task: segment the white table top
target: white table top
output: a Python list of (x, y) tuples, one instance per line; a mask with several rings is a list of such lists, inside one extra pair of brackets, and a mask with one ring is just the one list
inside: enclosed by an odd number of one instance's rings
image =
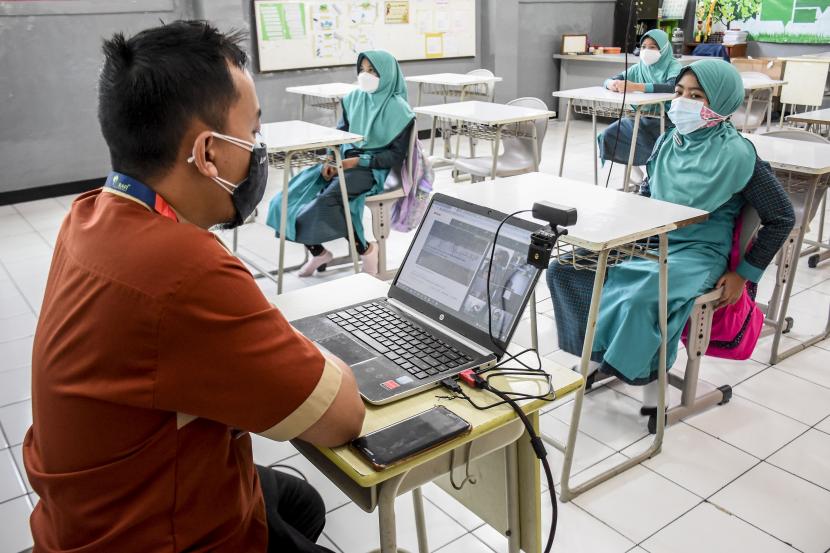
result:
[(830, 108), (789, 115), (784, 118), (788, 121), (804, 122), (808, 123), (825, 124), (830, 124)]
[(326, 98), (333, 98), (340, 99), (359, 87), (355, 84), (351, 84), (335, 82), (336, 83), (329, 83), (309, 85), (287, 87), (285, 92)]
[(794, 62), (808, 62), (830, 64), (830, 55), (821, 54), (815, 55), (808, 55), (793, 57), (782, 57), (776, 58), (781, 61)]
[(353, 143), (363, 140), (362, 136), (333, 128), (297, 120), (279, 122), (263, 124), (261, 128), (261, 134), (269, 152), (291, 151)]
[(460, 102), (418, 107), (412, 109), (415, 113), (432, 116), (483, 124), (496, 125), (547, 118), (555, 116), (555, 112), (518, 106), (478, 101), (466, 101)]
[[(552, 92), (552, 96), (556, 97), (580, 100), (597, 101), (622, 105), (623, 101), (623, 94), (611, 91), (602, 86), (595, 86), (583, 88)], [(670, 101), (676, 97), (675, 92), (667, 93), (645, 93), (629, 91), (625, 95), (625, 103), (629, 105), (643, 105), (658, 104), (662, 102)]]
[[(557, 59), (573, 61), (617, 63), (625, 64), (625, 54), (621, 53), (619, 54), (593, 54), (583, 55), (561, 54), (554, 54), (552, 58)], [(698, 56), (684, 55), (677, 61), (686, 64), (702, 59), (708, 59), (704, 56)], [(629, 53), (629, 64), (633, 65), (639, 62), (639, 57)]]
[(455, 73), (441, 73), (437, 74), (410, 76), (404, 79), (409, 82), (432, 84), (450, 86), (459, 86), (501, 82), (503, 78), (494, 76), (461, 74)]
[(749, 139), (755, 146), (758, 156), (769, 163), (775, 168), (789, 170), (806, 174), (821, 175), (830, 173), (830, 144), (817, 143), (753, 134), (742, 134), (745, 138)]
[(743, 86), (745, 90), (752, 90), (768, 88), (773, 88), (777, 86), (787, 84), (788, 81), (771, 79), (765, 79), (758, 77), (743, 77), (742, 75)]
[[(563, 242), (594, 251), (601, 251), (702, 221), (709, 216), (705, 211), (609, 189), (587, 183), (537, 172), (475, 183), (458, 183), (448, 194), (470, 202), (486, 206), (507, 213), (531, 208), (534, 202), (543, 200), (577, 209), (578, 223), (568, 229), (568, 235), (559, 238)], [(532, 220), (530, 213), (522, 216)]]

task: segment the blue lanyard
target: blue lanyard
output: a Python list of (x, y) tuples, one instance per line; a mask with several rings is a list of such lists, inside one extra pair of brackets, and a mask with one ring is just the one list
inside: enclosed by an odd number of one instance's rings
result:
[(141, 182), (133, 178), (118, 172), (112, 171), (109, 174), (104, 187), (112, 190), (120, 194), (126, 195), (131, 197), (143, 204), (149, 209), (174, 220), (177, 220), (175, 213), (163, 198), (159, 196), (151, 189)]

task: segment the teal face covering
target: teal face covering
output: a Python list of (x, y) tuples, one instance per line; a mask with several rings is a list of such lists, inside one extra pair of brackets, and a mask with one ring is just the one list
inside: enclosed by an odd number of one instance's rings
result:
[(677, 80), (688, 70), (694, 73), (709, 102), (708, 108), (691, 100), (673, 101), (673, 121), (683, 127), (685, 134), (678, 128), (670, 129), (661, 139), (658, 148), (647, 164), (651, 194), (653, 198), (712, 212), (724, 204), (743, 189), (752, 175), (757, 157), (753, 145), (739, 134), (733, 125), (724, 119), (737, 110), (744, 98), (743, 84), (739, 73), (731, 64), (719, 59), (698, 60), (682, 70)]

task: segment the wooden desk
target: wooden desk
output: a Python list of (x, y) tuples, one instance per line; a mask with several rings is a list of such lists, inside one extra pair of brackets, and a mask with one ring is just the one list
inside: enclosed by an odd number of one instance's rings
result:
[[(580, 367), (583, 378), (587, 377), (598, 311), (607, 267), (615, 262), (612, 251), (627, 250), (638, 256), (652, 259), (660, 264), (659, 317), (662, 342), (660, 347), (659, 390), (656, 433), (652, 444), (646, 451), (603, 472), (577, 487), (571, 487), (570, 474), (585, 390), (583, 384), (576, 394), (567, 445), (544, 436), (546, 442), (563, 451), (565, 457), (562, 472), (560, 498), (564, 502), (659, 453), (664, 433), (666, 400), (665, 396), (667, 373), (666, 369), (667, 311), (667, 232), (708, 219), (708, 213), (704, 211), (541, 173), (530, 173), (483, 183), (459, 185), (448, 194), (507, 213), (531, 208), (534, 202), (545, 200), (577, 209), (578, 221), (559, 242), (567, 246), (588, 250), (591, 255), (584, 255), (583, 260), (593, 256), (595, 277)], [(635, 241), (659, 235), (659, 251), (638, 251), (631, 246)], [(520, 217), (531, 218), (528, 213)]]
[[(396, 552), (394, 498), (413, 489), (417, 513), (420, 500), (420, 486), (465, 464), (468, 458), (478, 478), (476, 484), (467, 484), (459, 493), (445, 485), (446, 490), (503, 534), (509, 533), (510, 551), (537, 552), (541, 550), (541, 514), (539, 466), (523, 427), (511, 408), (505, 405), (484, 411), (477, 410), (464, 400), (447, 400), (445, 391), (433, 389), (384, 406), (368, 406), (362, 434), (377, 430), (437, 405), (443, 405), (471, 423), (473, 432), (386, 470), (377, 471), (364, 459), (347, 446), (335, 448), (317, 448), (295, 440), (294, 446), (362, 509), (369, 513), (378, 507), (382, 552)], [(289, 320), (295, 320), (355, 303), (385, 296), (389, 286), (366, 274), (359, 274), (278, 296), (274, 303)], [(561, 397), (581, 387), (583, 378), (572, 371), (545, 359), (545, 370), (551, 374), (556, 397)], [(511, 379), (498, 384), (503, 387), (534, 394), (544, 393), (538, 382)], [(538, 429), (538, 410), (547, 403), (542, 400), (522, 401), (522, 407)], [(495, 399), (486, 392), (470, 390), (469, 394), (480, 404), (494, 403)], [(418, 519), (420, 550), (427, 551), (422, 517)]]
[(300, 120), (304, 120), (304, 114), (307, 103), (311, 106), (319, 109), (332, 111), (335, 119), (335, 125), (339, 124), (340, 114), (341, 99), (351, 92), (357, 89), (357, 85), (344, 83), (335, 82), (331, 83), (286, 87), (286, 92), (301, 95)]
[[(264, 275), (277, 283), (278, 294), (282, 294), (282, 286), (284, 267), (286, 221), (287, 217), (288, 185), (293, 169), (315, 164), (329, 162), (326, 149), (330, 148), (334, 155), (334, 164), (338, 173), (350, 251), (355, 273), (359, 272), (358, 258), (354, 240), (353, 227), (348, 202), (348, 196), (339, 145), (354, 143), (363, 140), (362, 136), (332, 128), (295, 120), (263, 124), (260, 131), (267, 146), (269, 163), (272, 167), (283, 170), (283, 182), (281, 208), (278, 269), (276, 279), (269, 272), (245, 260)], [(236, 253), (237, 240), (235, 232), (233, 248)]]
[[(597, 133), (596, 120), (598, 115), (608, 117), (617, 118), (621, 107), (623, 107), (623, 94), (611, 91), (602, 86), (594, 86), (585, 88), (553, 92), (554, 97), (568, 99), (566, 110), (565, 129), (561, 152), (559, 171), (558, 175), (562, 177), (570, 122), (571, 112), (577, 113), (590, 114), (592, 118), (594, 164), (594, 185), (598, 184), (598, 158), (596, 137)], [(625, 96), (625, 105), (633, 107), (634, 127), (628, 159), (624, 177), (623, 190), (628, 191), (630, 174), (635, 152), (640, 120), (643, 115), (651, 116), (643, 113), (643, 107), (659, 105), (661, 128), (661, 133), (665, 131), (665, 102), (675, 98), (676, 93), (649, 93), (627, 92)]]
[(405, 77), (406, 82), (418, 83), (417, 106), (421, 106), (422, 96), (428, 94), (442, 96), (446, 104), (448, 97), (455, 96), (459, 97), (460, 102), (471, 97), (484, 99), (492, 102), (494, 99), (495, 83), (503, 81), (501, 77), (452, 73), (440, 73)]
[[(458, 122), (458, 137), (464, 134), (493, 141), (493, 162), (491, 176), (495, 180), (501, 136), (507, 126), (519, 123), (545, 119), (555, 116), (554, 112), (519, 106), (477, 101), (466, 101), (453, 103), (414, 108), (415, 113), (430, 116), (432, 120), (431, 131), (430, 156), (434, 154), (434, 141), (438, 120)], [(530, 125), (534, 148), (535, 168), (538, 170), (540, 156), (535, 125)], [(449, 154), (447, 147), (449, 139), (445, 136), (445, 156)], [(520, 132), (517, 127), (515, 131), (507, 131), (518, 135)]]
[(793, 321), (787, 317), (787, 311), (805, 235), (819, 196), (826, 192), (830, 179), (830, 144), (817, 143), (745, 133), (744, 137), (753, 143), (760, 158), (770, 163), (790, 195), (796, 208), (796, 223), (788, 240), (779, 253), (776, 283), (766, 313), (765, 324), (773, 329), (774, 336), (769, 363), (775, 364), (799, 351), (826, 339), (830, 334), (830, 314), (824, 331), (806, 341), (783, 352), (778, 352), (782, 333), (789, 329)]

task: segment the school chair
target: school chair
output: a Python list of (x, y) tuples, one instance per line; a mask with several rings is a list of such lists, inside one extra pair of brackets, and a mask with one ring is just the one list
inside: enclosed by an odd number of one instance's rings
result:
[[(684, 373), (681, 375), (670, 370), (668, 374), (668, 384), (682, 391), (680, 405), (666, 408), (666, 424), (669, 425), (716, 405), (726, 404), (732, 398), (732, 389), (730, 385), (723, 385), (698, 396), (697, 393), (701, 360), (710, 344), (713, 316), (724, 289), (716, 288), (700, 296), (695, 300), (693, 309), (689, 319), (688, 336), (686, 345), (687, 359)], [(760, 217), (753, 207), (746, 205), (743, 209), (741, 215), (742, 224), (740, 238), (741, 260), (760, 226)], [(648, 421), (648, 429), (651, 434), (656, 432), (656, 414), (651, 414)]]
[[(538, 166), (535, 156), (537, 150), (541, 163), (542, 147), (547, 129), (547, 120), (542, 119), (515, 125), (518, 131), (514, 137), (507, 133), (502, 134), (503, 153), (497, 154), (496, 177), (507, 177), (535, 171)], [(482, 157), (458, 157), (454, 162), (453, 172), (458, 174), (463, 173), (470, 174), (474, 182), (483, 180), (491, 175), (493, 164), (493, 156)], [(548, 110), (547, 106), (541, 99), (530, 97), (523, 97), (511, 101), (506, 104), (543, 110)], [(529, 125), (536, 125), (536, 142), (535, 145), (529, 131)]]

